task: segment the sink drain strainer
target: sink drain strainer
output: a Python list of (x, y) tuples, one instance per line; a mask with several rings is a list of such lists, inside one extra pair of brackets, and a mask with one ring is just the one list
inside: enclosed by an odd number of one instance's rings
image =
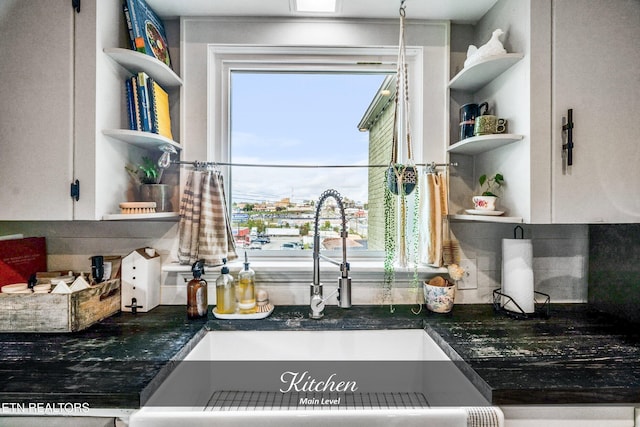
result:
[(205, 410), (210, 411), (257, 411), (280, 410), (348, 410), (371, 409), (405, 409), (430, 408), (427, 400), (422, 393), (410, 392), (352, 393), (335, 394), (262, 392), (240, 391), (216, 391), (211, 397)]

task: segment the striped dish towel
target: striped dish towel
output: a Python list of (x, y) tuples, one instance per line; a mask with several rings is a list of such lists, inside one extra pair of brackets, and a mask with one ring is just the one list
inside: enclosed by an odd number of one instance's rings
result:
[(230, 261), (237, 258), (235, 243), (230, 224), (222, 176), (218, 172), (194, 170), (189, 173), (180, 204), (179, 242), (178, 251), (178, 259), (181, 264), (191, 264), (200, 259), (204, 259), (206, 265), (220, 265), (224, 257)]
[(502, 411), (498, 408), (488, 406), (490, 407), (466, 407), (465, 409), (467, 413), (467, 427), (502, 427), (504, 424), (504, 417)]
[(447, 196), (447, 182), (445, 173), (427, 173), (425, 177), (424, 184), (420, 186), (420, 211), (419, 215), (420, 231), (420, 262), (435, 267), (441, 267), (443, 264), (443, 221), (446, 217), (448, 213)]

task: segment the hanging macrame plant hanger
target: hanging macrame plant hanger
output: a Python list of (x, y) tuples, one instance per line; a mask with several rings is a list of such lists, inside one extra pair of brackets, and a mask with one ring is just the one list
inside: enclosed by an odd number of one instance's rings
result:
[[(389, 167), (387, 171), (387, 185), (392, 194), (399, 195), (408, 195), (412, 193), (417, 183), (417, 173), (413, 156), (411, 137), (410, 121), (408, 77), (407, 72), (405, 38), (405, 9), (403, 1), (400, 8), (400, 26), (396, 81), (396, 92), (393, 129), (391, 159)], [(405, 132), (406, 150), (406, 164), (399, 163), (399, 134), (404, 130)], [(400, 129), (399, 121), (404, 122), (404, 126)], [(402, 96), (402, 103), (399, 101)]]
[[(413, 156), (410, 125), (409, 94), (406, 57), (405, 36), (405, 8), (403, 0), (400, 7), (400, 27), (394, 116), (391, 159), (389, 167), (386, 171), (385, 192), (385, 257), (384, 268), (385, 272), (384, 291), (384, 300), (390, 300), (392, 296), (392, 289), (395, 278), (395, 261), (399, 267), (407, 267), (407, 203), (406, 196), (414, 192), (418, 184), (418, 175)], [(418, 205), (418, 191), (413, 195), (413, 224), (411, 234), (415, 236), (414, 243), (418, 243), (417, 234), (417, 215), (415, 211)], [(406, 163), (399, 163), (400, 134), (404, 131), (406, 146)], [(414, 267), (414, 282), (417, 277), (417, 262)], [(414, 246), (412, 250), (415, 259), (418, 248)], [(391, 300), (390, 311), (394, 310)]]

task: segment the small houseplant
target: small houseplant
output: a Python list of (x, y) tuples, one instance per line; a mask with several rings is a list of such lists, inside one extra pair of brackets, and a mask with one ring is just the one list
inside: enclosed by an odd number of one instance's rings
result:
[(472, 197), (475, 210), (484, 210), (491, 211), (495, 210), (496, 199), (499, 197), (495, 194), (498, 190), (505, 182), (504, 177), (501, 173), (497, 173), (490, 177), (485, 174), (481, 175), (478, 180), (481, 190), (481, 195)]
[(159, 167), (157, 162), (146, 156), (144, 156), (140, 165), (127, 165), (125, 168), (132, 179), (138, 191), (138, 197), (139, 201), (148, 202), (156, 202), (156, 212), (168, 212), (172, 210), (171, 201), (171, 186), (160, 183), (164, 169)]
[(142, 178), (141, 180), (143, 184), (159, 184), (162, 177), (163, 170), (159, 168), (158, 164), (149, 158), (144, 156), (142, 159), (142, 164), (138, 166), (139, 169), (142, 173)]

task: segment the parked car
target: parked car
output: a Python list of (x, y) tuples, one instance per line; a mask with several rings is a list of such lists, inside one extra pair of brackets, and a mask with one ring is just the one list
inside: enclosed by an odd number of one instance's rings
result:
[(253, 242), (257, 242), (263, 244), (270, 243), (271, 241), (270, 237), (265, 235), (257, 235), (256, 237), (252, 237), (251, 240), (252, 244)]
[(287, 243), (283, 243), (280, 248), (282, 250), (300, 250), (302, 249), (302, 245), (298, 243), (292, 242), (285, 242)]

